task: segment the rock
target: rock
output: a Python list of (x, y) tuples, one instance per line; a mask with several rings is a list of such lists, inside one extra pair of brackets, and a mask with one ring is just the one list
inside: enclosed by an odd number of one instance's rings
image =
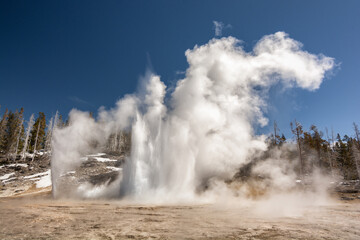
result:
[(118, 172), (113, 171), (113, 172), (106, 173), (95, 175), (90, 177), (90, 183), (92, 183), (94, 185), (99, 185), (103, 184), (107, 182), (110, 183), (114, 181), (118, 176), (119, 175)]
[(342, 196), (340, 199), (346, 201), (350, 201), (356, 199), (354, 198)]
[(358, 189), (346, 188), (336, 188), (336, 191), (340, 193), (359, 193), (359, 190)]

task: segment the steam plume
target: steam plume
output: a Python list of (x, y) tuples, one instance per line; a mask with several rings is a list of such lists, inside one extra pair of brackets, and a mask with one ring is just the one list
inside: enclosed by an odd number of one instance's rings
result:
[(254, 136), (253, 125), (258, 124), (264, 127), (268, 122), (262, 111), (267, 107), (264, 99), (270, 87), (279, 82), (288, 87), (298, 87), (309, 90), (315, 90), (319, 88), (325, 73), (333, 67), (334, 59), (321, 55), (314, 55), (302, 50), (300, 43), (290, 38), (283, 32), (278, 32), (272, 35), (268, 35), (259, 40), (252, 52), (245, 52), (236, 38), (232, 37), (210, 40), (207, 44), (195, 47), (185, 53), (189, 65), (185, 78), (178, 81), (169, 101), (165, 103), (166, 86), (157, 75), (148, 72), (144, 78), (144, 90), (136, 94), (127, 95), (117, 103), (115, 108), (110, 110), (100, 109), (97, 121), (92, 120), (86, 113), (75, 110), (70, 111), (70, 125), (63, 129), (56, 129), (54, 134), (52, 164), (53, 190), (55, 196), (61, 196), (61, 189), (58, 183), (59, 176), (81, 163), (81, 156), (93, 151), (92, 142), (104, 143), (109, 136), (117, 130), (132, 129), (132, 142), (131, 153), (124, 166), (122, 179), (116, 191), (119, 196), (132, 198), (137, 200), (162, 199), (192, 200), (197, 196), (197, 192), (204, 188), (208, 182), (217, 179), (226, 179), (232, 176), (238, 167), (248, 162), (255, 152), (266, 150), (265, 136)]

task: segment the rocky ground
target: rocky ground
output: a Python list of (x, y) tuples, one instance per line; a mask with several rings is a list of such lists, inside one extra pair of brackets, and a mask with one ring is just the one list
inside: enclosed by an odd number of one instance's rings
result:
[[(0, 156), (0, 197), (21, 196), (34, 193), (51, 191), (51, 182), (50, 157), (45, 153), (41, 153), (34, 157), (29, 154), (23, 159), (19, 156), (12, 161)], [(82, 165), (73, 171), (70, 171), (62, 176), (62, 180), (68, 185), (75, 186), (87, 182), (93, 185), (98, 185), (115, 180), (118, 176), (124, 161), (124, 155), (122, 155), (111, 153), (99, 153), (92, 155), (85, 156), (84, 155)]]

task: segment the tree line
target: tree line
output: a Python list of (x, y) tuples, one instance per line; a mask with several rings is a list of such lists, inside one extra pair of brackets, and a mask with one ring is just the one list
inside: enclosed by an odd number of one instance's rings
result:
[[(288, 143), (296, 145), (295, 151), (291, 156), (292, 160), (298, 160), (297, 168), (298, 174), (301, 179), (310, 174), (316, 169), (333, 176), (340, 176), (347, 180), (351, 180), (360, 179), (360, 132), (357, 124), (353, 123), (354, 134), (353, 138), (347, 135), (342, 136), (338, 133), (335, 135), (333, 131), (329, 132), (327, 128), (325, 130), (325, 134), (314, 125), (310, 126), (309, 130), (305, 130), (301, 123), (295, 120), (296, 121), (290, 123), (291, 131), (294, 137), (288, 142), (283, 134), (279, 134), (280, 131), (275, 121), (274, 123), (274, 132), (269, 136), (268, 141), (269, 149), (281, 148)], [(288, 148), (287, 152), (292, 152)]]
[[(33, 113), (28, 120), (24, 120), (24, 109), (22, 108), (13, 112), (13, 111), (6, 109), (0, 121), (0, 157), (5, 158), (9, 160), (22, 159), (29, 157), (33, 160), (36, 154), (42, 154), (51, 155), (51, 145), (52, 135), (55, 128), (61, 128), (66, 127), (69, 123), (69, 119), (63, 121), (62, 115), (56, 112), (56, 114), (47, 121), (44, 112), (39, 112), (36, 119)], [(130, 151), (130, 133), (121, 131), (118, 131), (111, 135), (105, 145), (101, 150), (114, 153), (118, 152), (121, 153), (126, 153)], [(93, 115), (90, 111), (89, 116), (93, 119)]]
[(22, 108), (13, 112), (13, 111), (6, 109), (0, 121), (0, 155), (4, 156), (9, 159), (14, 159), (20, 155), (23, 159), (28, 154), (36, 153), (40, 151), (51, 151), (51, 140), (53, 129), (56, 127), (64, 127), (66, 123), (62, 122), (62, 117), (58, 113), (47, 122), (45, 114), (43, 112), (39, 112), (36, 118), (33, 113), (27, 121), (24, 118), (24, 109)]
[[(309, 130), (304, 130), (306, 129), (296, 120), (290, 124), (293, 137), (289, 142), (284, 135), (280, 131), (275, 121), (273, 127), (273, 133), (269, 135), (267, 142), (269, 146), (269, 151), (275, 149), (284, 149), (284, 146), (297, 146), (292, 150), (286, 149), (289, 153), (287, 158), (293, 161), (298, 161), (297, 170), (299, 177), (302, 178), (316, 169), (318, 169), (334, 176), (341, 176), (345, 179), (360, 179), (360, 133), (358, 125), (353, 122), (354, 133), (353, 137), (346, 135), (342, 136), (339, 134), (334, 135), (333, 130), (329, 133), (328, 129), (325, 129), (325, 134), (314, 125), (310, 126)], [(32, 154), (32, 159), (34, 159), (35, 154), (41, 152), (51, 155), (51, 144), (52, 134), (55, 128), (62, 128), (68, 125), (68, 120), (64, 121), (62, 117), (58, 112), (47, 121), (44, 112), (39, 112), (37, 116), (31, 115), (28, 120), (24, 120), (24, 109), (13, 111), (6, 109), (0, 121), (0, 156), (5, 157), (10, 160), (14, 160), (17, 158), (24, 158)], [(131, 142), (131, 133), (127, 132), (118, 131), (111, 135), (102, 150), (115, 153), (129, 153)], [(89, 117), (93, 117), (93, 113), (89, 113)]]

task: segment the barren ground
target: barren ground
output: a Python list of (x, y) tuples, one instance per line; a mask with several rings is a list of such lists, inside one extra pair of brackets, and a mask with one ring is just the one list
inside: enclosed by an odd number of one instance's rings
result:
[(250, 209), (245, 207), (241, 208), (220, 208), (214, 205), (181, 205), (153, 206), (131, 205), (118, 201), (75, 201), (53, 200), (48, 193), (18, 197), (0, 198), (0, 239), (7, 239), (360, 239), (360, 200), (338, 202), (332, 206), (312, 208), (307, 209), (301, 216), (293, 217), (267, 218), (252, 214)]

